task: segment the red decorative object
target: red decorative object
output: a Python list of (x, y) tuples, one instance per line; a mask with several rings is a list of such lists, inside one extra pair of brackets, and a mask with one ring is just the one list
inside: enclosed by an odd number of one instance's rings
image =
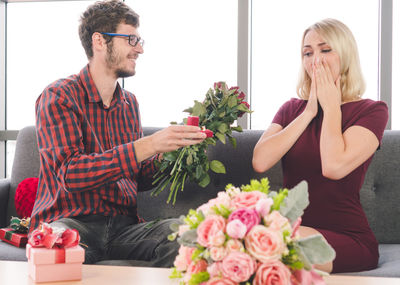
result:
[(36, 194), (38, 186), (38, 178), (34, 177), (31, 178), (27, 178), (20, 182), (17, 187), (15, 195), (15, 206), (17, 214), (22, 218), (26, 217), (30, 217), (33, 209), (34, 203), (36, 198)]
[(212, 137), (213, 137), (213, 131), (206, 129), (205, 130), (201, 130), (201, 132), (206, 134), (207, 138)]
[(27, 243), (27, 234), (19, 233), (18, 233), (14, 230), (11, 228), (3, 228), (1, 229), (0, 230), (0, 240), (4, 241), (17, 247), (25, 247), (25, 246)]
[(189, 116), (187, 119), (187, 125), (195, 126), (199, 126), (199, 117), (197, 116)]

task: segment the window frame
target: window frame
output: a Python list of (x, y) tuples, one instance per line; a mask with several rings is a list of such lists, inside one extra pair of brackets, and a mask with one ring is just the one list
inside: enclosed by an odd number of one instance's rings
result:
[[(389, 120), (386, 128), (391, 130), (392, 122), (392, 50), (393, 0), (380, 0), (378, 31), (379, 35), (379, 44), (378, 55), (379, 59), (378, 90), (378, 98), (386, 102), (389, 108)], [(61, 1), (59, 0), (0, 0), (0, 87), (0, 127), (0, 178), (5, 178), (7, 173), (6, 164), (6, 144), (8, 140), (16, 140), (18, 132), (18, 130), (11, 130), (7, 129), (7, 111), (6, 107), (7, 99), (7, 52), (6, 48), (7, 34), (7, 3), (30, 2), (40, 2)], [(251, 55), (252, 33), (252, 0), (238, 0), (238, 27), (237, 82), (246, 95), (246, 100), (251, 103), (252, 99), (251, 84), (251, 63), (252, 59)], [(238, 124), (244, 129), (251, 129), (251, 115), (247, 114), (238, 120)], [(66, 1), (80, 1), (78, 0), (63, 0)]]

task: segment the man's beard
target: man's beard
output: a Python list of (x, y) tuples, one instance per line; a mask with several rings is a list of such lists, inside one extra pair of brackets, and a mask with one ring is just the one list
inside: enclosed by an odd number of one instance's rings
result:
[[(121, 62), (120, 58), (118, 58), (114, 51), (113, 46), (113, 42), (109, 42), (111, 43), (107, 44), (107, 56), (106, 60), (107, 66), (108, 68), (112, 69), (116, 66), (117, 66), (119, 62)], [(131, 71), (125, 69), (119, 68), (118, 67), (115, 71), (115, 76), (118, 78), (124, 78), (129, 77), (135, 75), (135, 70)]]

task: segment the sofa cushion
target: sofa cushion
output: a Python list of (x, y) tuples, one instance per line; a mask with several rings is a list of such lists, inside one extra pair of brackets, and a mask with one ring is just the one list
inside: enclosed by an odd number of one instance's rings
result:
[(400, 200), (399, 183), (400, 171), (398, 158), (400, 158), (400, 131), (385, 131), (380, 148), (376, 153), (368, 169), (363, 186), (360, 193), (360, 197), (363, 208), (367, 216), (370, 226), (380, 244), (400, 244), (400, 223), (394, 221), (400, 216)]
[(7, 214), (7, 221), (9, 221), (12, 216), (17, 216), (14, 198), (16, 189), (19, 183), (23, 180), (29, 177), (38, 177), (40, 164), (37, 141), (36, 138), (36, 132), (34, 126), (30, 126), (24, 128), (20, 130), (17, 137), (16, 148), (12, 169), (11, 176), (11, 184), (10, 184)]

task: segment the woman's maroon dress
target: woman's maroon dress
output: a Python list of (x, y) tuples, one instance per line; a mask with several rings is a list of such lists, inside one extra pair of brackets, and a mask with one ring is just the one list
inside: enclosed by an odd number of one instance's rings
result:
[[(318, 113), (292, 147), (282, 158), (282, 165), (284, 180), (284, 186), (290, 189), (303, 180), (307, 181), (308, 185), (310, 205), (305, 209), (302, 225), (317, 229), (326, 239), (336, 252), (336, 257), (333, 262), (333, 272), (355, 272), (376, 268), (379, 256), (377, 240), (370, 228), (365, 214), (361, 206), (359, 193), (368, 167), (371, 161), (372, 156), (356, 169), (340, 180), (333, 180), (326, 178), (322, 175), (320, 151), (320, 138), (323, 116), (323, 110), (319, 107)], [(364, 127), (374, 133), (380, 143), (388, 118), (388, 108), (384, 102), (366, 99), (358, 101), (350, 102), (342, 105), (342, 132), (355, 125)], [(291, 99), (283, 105), (273, 119), (273, 123), (279, 124), (284, 128), (298, 116), (302, 113), (308, 101), (297, 99)]]

